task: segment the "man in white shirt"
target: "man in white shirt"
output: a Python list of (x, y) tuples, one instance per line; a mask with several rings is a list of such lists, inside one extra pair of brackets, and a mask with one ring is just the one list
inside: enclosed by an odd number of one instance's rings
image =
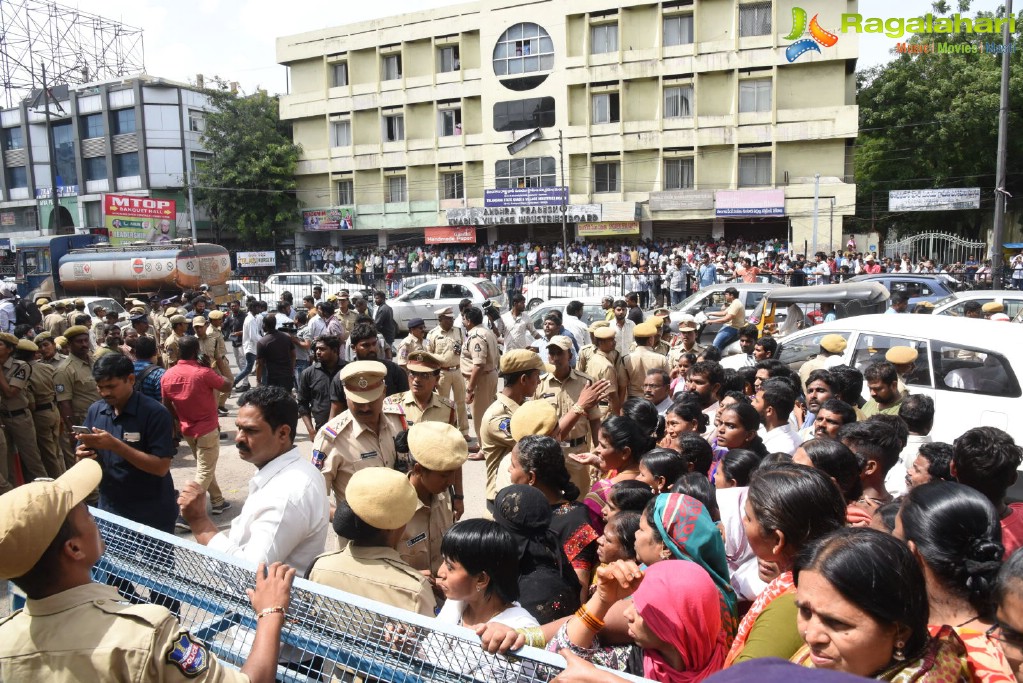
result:
[(252, 372), (256, 358), (256, 344), (262, 336), (262, 302), (249, 302), (247, 314), (243, 321), (242, 328), (241, 342), (246, 364), (235, 377), (233, 382), (235, 389), (244, 381), (248, 387), (248, 375)]
[(287, 391), (275, 386), (262, 386), (244, 393), (239, 400), (236, 443), (241, 458), (259, 468), (250, 482), (248, 496), (240, 513), (227, 532), (220, 532), (206, 513), (206, 492), (195, 482), (187, 482), (178, 499), (182, 517), (188, 522), (197, 542), (220, 552), (256, 563), (283, 562), (295, 568), (299, 576), (305, 576), (317, 556), (323, 553), (330, 511), (322, 474), (294, 445), (298, 416), (298, 404)]
[(629, 307), (625, 300), (619, 299), (614, 301), (613, 307), (614, 317), (611, 323), (616, 332), (616, 347), (620, 355), (624, 356), (630, 352), (632, 348), (634, 340), (634, 331), (636, 324), (627, 317)]
[(588, 327), (580, 318), (583, 312), (583, 305), (581, 301), (573, 300), (566, 306), (562, 324), (572, 335), (578, 344), (585, 344), (589, 339), (589, 331)]
[(524, 296), (520, 293), (514, 293), (510, 299), (510, 310), (500, 316), (505, 325), (506, 331), (504, 341), (503, 352), (506, 353), (511, 350), (529, 348), (535, 339), (539, 339), (540, 335), (535, 329), (529, 317), (525, 314), (526, 306)]
[(736, 370), (743, 367), (751, 367), (755, 365), (757, 361), (754, 356), (755, 347), (758, 340), (759, 331), (755, 324), (746, 324), (741, 329), (739, 333), (738, 343), (740, 348), (740, 353), (725, 357), (720, 361), (722, 368)]
[(780, 378), (772, 378), (763, 382), (754, 397), (752, 404), (760, 415), (762, 424), (760, 434), (769, 453), (780, 452), (792, 455), (803, 441), (796, 429), (788, 420), (795, 404), (795, 393), (787, 381)]
[(932, 398), (923, 394), (911, 394), (904, 399), (900, 405), (898, 415), (907, 425), (909, 432), (906, 445), (902, 450), (898, 462), (890, 469), (885, 478), (885, 488), (895, 496), (904, 494), (907, 489), (906, 475), (918, 456), (921, 445), (933, 442), (931, 435), (935, 413), (934, 403)]

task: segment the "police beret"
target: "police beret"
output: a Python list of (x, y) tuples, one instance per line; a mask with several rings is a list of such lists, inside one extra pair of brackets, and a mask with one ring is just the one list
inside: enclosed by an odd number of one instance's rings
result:
[(408, 433), (408, 444), (411, 455), (422, 467), (432, 471), (445, 472), (459, 469), (467, 461), (468, 451), (467, 444), (464, 437), (458, 429), (447, 423), (431, 421), (413, 424)]
[(512, 436), (517, 442), (528, 435), (547, 435), (558, 425), (556, 409), (547, 400), (530, 400), (523, 404), (514, 414), (511, 419), (510, 426)]
[(646, 321), (634, 327), (633, 334), (635, 338), (646, 338), (658, 335), (657, 325), (650, 321)]
[(49, 303), (49, 299), (45, 297), (40, 297), (35, 300), (36, 305), (41, 307)]
[(655, 310), (654, 315), (662, 319), (669, 317), (670, 314), (669, 309), (661, 307)]
[(170, 317), (169, 320), (170, 324), (173, 326), (180, 324), (187, 324), (189, 320), (182, 315), (177, 314)]
[(345, 491), (345, 498), (354, 513), (365, 523), (379, 530), (392, 530), (400, 528), (408, 523), (414, 515), (418, 505), (418, 498), (415, 490), (406, 476), (398, 471), (385, 467), (370, 467), (358, 471), (353, 474)]
[(147, 318), (144, 314), (136, 314), (131, 317), (130, 320), (131, 323), (134, 324), (142, 322), (148, 322)]
[(544, 371), (544, 364), (540, 357), (535, 353), (526, 349), (516, 349), (507, 352), (501, 357), (500, 366), (500, 374), (506, 374), (534, 370)]
[(606, 328), (610, 326), (610, 322), (606, 320), (598, 320), (591, 323), (587, 330), (591, 333), (595, 333), (595, 331), (602, 328)]
[(425, 321), (421, 318), (411, 318), (408, 323), (408, 329), (412, 329), (418, 327), (425, 327)]
[(192, 327), (204, 327), (207, 325), (207, 321), (205, 317), (201, 316), (195, 316), (192, 320)]
[(440, 359), (436, 356), (426, 351), (418, 350), (409, 354), (407, 360), (406, 369), (418, 372), (428, 372), (440, 369), (441, 365)]
[(85, 304), (84, 299), (79, 298), (75, 298), (73, 302), (73, 305), (77, 307), (78, 306), (84, 306)]
[(561, 335), (554, 335), (549, 341), (549, 345), (557, 346), (558, 347), (565, 351), (571, 351), (573, 347), (573, 343), (567, 336)]
[(26, 339), (20, 339), (16, 345), (17, 350), (35, 352), (39, 350), (37, 344), (30, 340)]
[(593, 336), (597, 339), (603, 340), (606, 339), (614, 339), (616, 336), (616, 331), (610, 327), (606, 326), (597, 329), (593, 331)]
[(340, 380), (344, 386), (347, 399), (351, 400), (357, 403), (370, 403), (382, 397), (386, 389), (384, 383), (387, 372), (386, 366), (378, 361), (356, 361), (347, 364), (341, 371)]
[(170, 317), (176, 314), (178, 310), (177, 308), (172, 306), (173, 307), (168, 307), (165, 311), (165, 315), (169, 317)]
[(46, 331), (37, 334), (34, 338), (36, 344), (37, 344), (45, 340), (52, 340), (53, 336), (50, 332)]
[(209, 312), (208, 316), (209, 320), (222, 320), (225, 316), (224, 312), (219, 310), (214, 310)]
[(1004, 306), (1001, 302), (993, 301), (982, 304), (982, 311), (986, 314), (990, 314), (1004, 312)]
[(66, 336), (61, 336), (55, 337), (54, 341), (55, 345), (60, 349), (64, 349), (67, 345), (68, 342)]
[(452, 311), (451, 307), (447, 307), (436, 310), (436, 314), (438, 317), (454, 317)]
[(826, 351), (830, 353), (843, 353), (847, 346), (847, 341), (843, 336), (836, 334), (828, 334), (821, 339), (820, 346)]
[(53, 306), (51, 304), (47, 303), (40, 306), (40, 312), (43, 313), (48, 313), (53, 310)]
[(89, 330), (86, 326), (82, 325), (75, 325), (70, 327), (65, 331), (63, 336), (69, 341), (75, 337), (84, 334), (88, 334)]
[(664, 322), (664, 317), (654, 315), (649, 318), (648, 321), (656, 326), (657, 328), (661, 328)]
[(3, 342), (15, 347), (17, 346), (19, 340), (16, 336), (10, 333), (0, 333), (0, 342)]
[(886, 352), (885, 357), (887, 361), (896, 365), (907, 364), (915, 362), (919, 355), (917, 350), (911, 347), (905, 346), (893, 346)]

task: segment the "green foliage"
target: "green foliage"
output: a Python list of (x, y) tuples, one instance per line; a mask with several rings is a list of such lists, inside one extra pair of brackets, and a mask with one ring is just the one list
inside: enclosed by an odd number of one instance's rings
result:
[[(929, 227), (976, 235), (984, 215), (992, 210), (994, 198), (1001, 64), (1001, 54), (899, 54), (890, 63), (857, 73), (860, 130), (857, 142), (856, 169), (858, 217), (868, 221), (876, 215), (878, 230), (893, 228), (904, 234)], [(981, 186), (981, 210), (936, 213), (918, 212), (896, 215), (886, 215), (888, 190)], [(1016, 197), (1023, 193), (1023, 138), (1011, 134), (1020, 127), (1020, 109), (1023, 104), (1023, 53), (1018, 50), (1011, 55), (1007, 190)], [(933, 34), (914, 35), (907, 42), (956, 44), (1003, 43), (1001, 34)], [(947, 16), (952, 14), (947, 2), (935, 2), (935, 15)], [(958, 0), (957, 10), (967, 16), (969, 0)], [(1023, 16), (1017, 18), (1016, 42), (1023, 27)], [(977, 16), (1001, 16), (1001, 10), (996, 14), (981, 11)]]
[(251, 240), (257, 243), (269, 243), (274, 235), (279, 239), (283, 231), (293, 229), (298, 209), (295, 174), (300, 148), (292, 142), (291, 127), (280, 120), (278, 99), (261, 92), (248, 96), (238, 96), (219, 83), (219, 88), (205, 91), (216, 110), (207, 113), (203, 144), (213, 154), (208, 162), (199, 165), (193, 179), (196, 200), (210, 212), (217, 238), (235, 231), (239, 240)]

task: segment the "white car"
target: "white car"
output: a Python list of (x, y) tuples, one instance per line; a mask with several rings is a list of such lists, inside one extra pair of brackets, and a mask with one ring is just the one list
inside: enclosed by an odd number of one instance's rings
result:
[[(543, 303), (528, 311), (527, 315), (532, 322), (534, 329), (541, 330), (544, 316), (552, 310), (556, 310), (565, 315), (568, 301), (561, 299)], [(601, 306), (602, 297), (577, 297), (577, 300), (583, 304), (583, 312), (579, 319), (588, 326), (594, 321), (605, 320), (605, 313)], [(589, 339), (584, 340), (577, 340), (581, 345), (589, 343)]]
[(1004, 305), (1006, 315), (1014, 320), (1023, 310), (1023, 291), (1013, 290), (974, 290), (954, 293), (936, 302), (932, 314), (959, 317), (963, 317), (965, 304), (969, 301), (976, 301), (982, 305), (989, 302), (996, 301)]
[(437, 324), (436, 310), (449, 307), (457, 317), (458, 306), (462, 299), (470, 299), (477, 308), (488, 299), (500, 305), (502, 311), (507, 310), (507, 295), (496, 287), (489, 279), (474, 277), (441, 277), (421, 284), (393, 299), (387, 301), (393, 312), (393, 317), (400, 334), (406, 333), (408, 329), (408, 321), (413, 318), (423, 318), (428, 329)]
[(605, 281), (604, 274), (557, 273), (552, 274), (541, 274), (535, 280), (523, 284), (521, 291), (526, 300), (527, 309), (531, 309), (551, 299), (578, 299), (607, 296), (611, 296), (617, 299), (623, 297), (625, 293), (622, 288), (622, 276), (616, 275)]
[(324, 298), (336, 293), (342, 289), (348, 289), (352, 294), (371, 289), (372, 286), (346, 282), (339, 276), (333, 274), (314, 272), (286, 272), (270, 275), (263, 285), (268, 294), (264, 300), (272, 305), (279, 300), (282, 293), (288, 290), (293, 296), (296, 304), (300, 303), (304, 296), (313, 294), (313, 288), (318, 284), (322, 289), (322, 294)]
[(256, 280), (236, 279), (232, 279), (227, 281), (228, 292), (232, 299), (237, 299), (241, 301), (243, 308), (247, 298), (251, 296), (257, 300), (270, 302), (274, 295), (272, 291), (267, 288), (263, 282)]

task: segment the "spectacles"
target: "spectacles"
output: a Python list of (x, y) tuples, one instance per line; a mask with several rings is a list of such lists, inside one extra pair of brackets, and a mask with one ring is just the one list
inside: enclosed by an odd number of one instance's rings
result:
[(1014, 648), (1023, 650), (1023, 633), (1010, 628), (1001, 623), (997, 622), (986, 631), (986, 636), (990, 639), (992, 639)]
[(425, 372), (415, 371), (409, 370), (408, 372), (411, 377), (421, 379), (429, 378), (439, 374), (439, 371), (433, 371)]

